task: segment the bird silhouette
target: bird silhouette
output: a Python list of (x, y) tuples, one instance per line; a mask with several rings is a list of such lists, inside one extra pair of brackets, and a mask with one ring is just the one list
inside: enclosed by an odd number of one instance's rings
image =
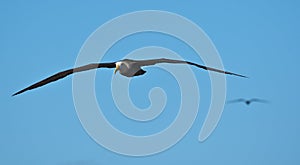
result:
[(254, 102), (265, 103), (269, 103), (269, 101), (262, 99), (257, 98), (247, 99), (241, 98), (239, 99), (238, 99), (227, 101), (227, 104), (235, 103), (242, 102), (249, 106), (250, 104)]
[(66, 70), (55, 74), (32, 85), (17, 92), (12, 95), (13, 96), (20, 94), (26, 91), (34, 89), (45, 85), (52, 82), (56, 81), (74, 73), (85, 71), (93, 69), (104, 68), (115, 68), (114, 74), (115, 72), (115, 74), (119, 71), (120, 74), (124, 76), (129, 77), (139, 76), (145, 74), (146, 71), (140, 67), (149, 66), (161, 63), (178, 64), (186, 64), (198, 67), (199, 68), (210, 71), (218, 72), (224, 74), (232, 75), (247, 78), (247, 77), (242, 75), (231, 72), (220, 70), (215, 68), (209, 67), (202, 65), (197, 64), (192, 62), (179, 60), (175, 60), (163, 58), (159, 59), (138, 60), (124, 59), (116, 62), (104, 63), (94, 63), (75, 68)]

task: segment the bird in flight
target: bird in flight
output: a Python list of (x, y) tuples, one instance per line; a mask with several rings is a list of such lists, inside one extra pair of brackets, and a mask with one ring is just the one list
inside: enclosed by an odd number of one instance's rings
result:
[(22, 93), (26, 91), (34, 89), (55, 81), (63, 78), (71, 74), (88, 70), (100, 68), (115, 68), (114, 72), (115, 74), (119, 71), (120, 74), (124, 76), (129, 77), (139, 76), (145, 74), (146, 71), (141, 68), (141, 67), (154, 65), (160, 63), (182, 64), (187, 64), (195, 66), (199, 68), (211, 71), (237, 76), (247, 78), (247, 77), (242, 75), (217, 69), (197, 64), (192, 62), (180, 60), (177, 60), (162, 58), (158, 59), (140, 60), (124, 59), (116, 62), (106, 63), (94, 63), (71, 69), (66, 70), (55, 74), (32, 85), (13, 94), (12, 96), (14, 96)]
[(235, 103), (242, 102), (246, 104), (247, 105), (249, 105), (254, 102), (265, 103), (269, 103), (269, 101), (261, 99), (255, 98), (249, 99), (245, 99), (241, 98), (239, 99), (231, 100), (226, 103)]

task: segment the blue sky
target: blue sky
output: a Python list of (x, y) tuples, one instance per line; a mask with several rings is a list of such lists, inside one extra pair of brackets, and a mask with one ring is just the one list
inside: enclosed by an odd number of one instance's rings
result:
[[(300, 4), (296, 1), (256, 1), (243, 2), (231, 0), (205, 2), (191, 1), (187, 2), (161, 1), (63, 1), (40, 2), (34, 1), (14, 1), (0, 2), (1, 37), (0, 62), (1, 73), (0, 90), (1, 107), (0, 124), (1, 133), (0, 140), (0, 164), (56, 164), (60, 165), (71, 164), (166, 164), (200, 163), (207, 164), (299, 164), (300, 143), (299, 100), (299, 54)], [(205, 141), (201, 143), (196, 139), (206, 116), (210, 101), (210, 82), (207, 72), (192, 68), (197, 78), (201, 97), (198, 115), (192, 127), (184, 138), (174, 146), (159, 154), (143, 157), (134, 157), (119, 155), (100, 146), (86, 133), (77, 116), (72, 97), (72, 76), (59, 81), (12, 98), (13, 93), (56, 72), (72, 67), (83, 44), (91, 33), (104, 23), (120, 15), (141, 10), (160, 10), (172, 12), (184, 16), (202, 28), (214, 43), (222, 59), (224, 67), (228, 70), (247, 75), (251, 79), (243, 79), (227, 75), (227, 99), (260, 97), (269, 100), (271, 104), (255, 104), (248, 106), (241, 104), (226, 105), (221, 120), (212, 135)], [(130, 89), (132, 100), (139, 107), (145, 108), (149, 106), (148, 93), (151, 88), (158, 86), (164, 89), (169, 99), (163, 114), (153, 121), (148, 123), (131, 121), (118, 112), (110, 97), (110, 92), (107, 87), (111, 80), (112, 70), (97, 71), (96, 90), (98, 100), (104, 99), (102, 108), (109, 121), (120, 130), (135, 135), (151, 134), (167, 127), (177, 115), (176, 109), (179, 105), (178, 88), (172, 76), (160, 69), (149, 67), (145, 76), (133, 79)], [(186, 59), (199, 63), (203, 63), (188, 46), (170, 36), (149, 33), (130, 36), (122, 40), (112, 47), (104, 58), (105, 61), (116, 61), (135, 49), (147, 46), (157, 46), (166, 47), (176, 52)]]

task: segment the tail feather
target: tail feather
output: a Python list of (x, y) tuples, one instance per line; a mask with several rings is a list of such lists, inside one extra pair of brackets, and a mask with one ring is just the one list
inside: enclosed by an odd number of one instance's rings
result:
[(135, 76), (139, 76), (145, 74), (146, 72), (147, 71), (141, 69), (137, 71), (134, 75)]

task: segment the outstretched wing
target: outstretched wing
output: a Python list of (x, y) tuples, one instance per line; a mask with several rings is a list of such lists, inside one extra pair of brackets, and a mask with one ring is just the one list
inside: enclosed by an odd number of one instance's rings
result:
[(115, 63), (93, 63), (95, 64), (90, 64), (75, 68), (63, 71), (53, 75), (32, 85), (13, 94), (12, 96), (14, 96), (22, 93), (26, 91), (40, 87), (47, 84), (63, 78), (69, 75), (74, 73), (79, 72), (85, 71), (98, 68), (113, 68), (115, 67)]
[(145, 60), (135, 61), (137, 65), (141, 66), (139, 67), (145, 66), (154, 65), (158, 63), (168, 63), (183, 64), (187, 64), (195, 66), (202, 69), (208, 70), (225, 74), (233, 75), (241, 77), (247, 78), (249, 77), (238, 74), (230, 72), (217, 69), (201, 65), (197, 64), (192, 62), (179, 60), (175, 60), (163, 58), (159, 59), (157, 59)]
[(246, 100), (241, 98), (239, 99), (231, 100), (226, 102), (227, 104), (241, 102), (245, 102)]
[(266, 103), (269, 103), (269, 101), (267, 100), (256, 98), (254, 98), (249, 101), (254, 102)]

